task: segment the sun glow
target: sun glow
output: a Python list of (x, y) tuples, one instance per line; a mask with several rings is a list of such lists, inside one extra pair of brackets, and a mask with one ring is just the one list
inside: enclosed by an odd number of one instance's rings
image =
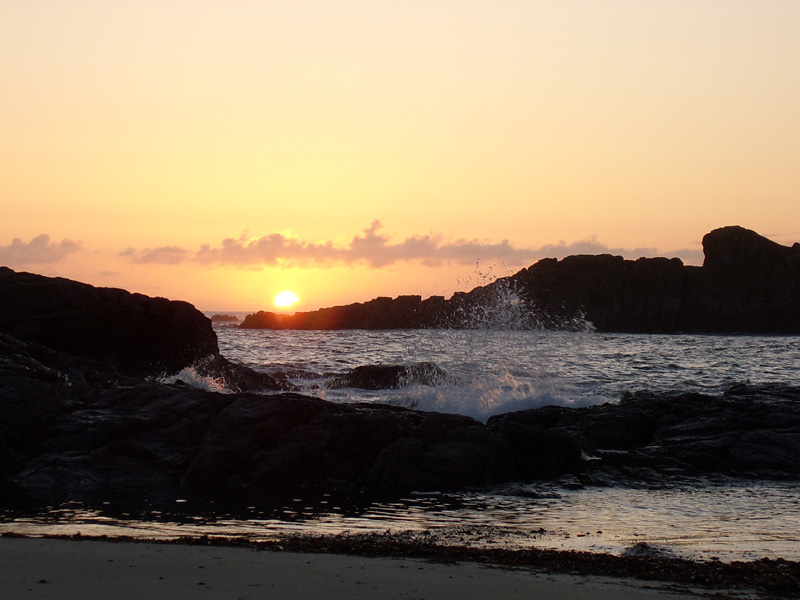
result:
[(293, 305), (299, 301), (298, 296), (294, 292), (288, 291), (282, 291), (275, 296), (274, 300), (274, 304), (276, 307), (285, 308), (289, 307)]

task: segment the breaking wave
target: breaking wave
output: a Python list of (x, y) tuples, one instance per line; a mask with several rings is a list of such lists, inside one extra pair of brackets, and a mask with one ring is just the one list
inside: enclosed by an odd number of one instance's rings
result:
[(230, 389), (226, 385), (224, 378), (218, 378), (202, 375), (193, 367), (186, 367), (174, 375), (158, 377), (158, 381), (162, 383), (174, 385), (183, 385), (197, 389), (220, 393), (230, 393)]

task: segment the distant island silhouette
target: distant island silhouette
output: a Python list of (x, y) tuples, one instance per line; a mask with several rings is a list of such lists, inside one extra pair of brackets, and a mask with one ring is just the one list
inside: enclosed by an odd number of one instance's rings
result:
[(234, 315), (222, 314), (215, 314), (210, 317), (212, 322), (237, 322), (239, 321), (238, 317)]
[(466, 292), (458, 292), (449, 299), (437, 295), (424, 300), (419, 296), (380, 297), (370, 301), (286, 315), (262, 311), (247, 316), (239, 327), (273, 329), (389, 329), (422, 328), (591, 329), (606, 332), (667, 333), (733, 333), (800, 334), (800, 243), (785, 247), (741, 226), (729, 226), (713, 230), (703, 237), (704, 261), (703, 267), (687, 266), (678, 258), (644, 258), (629, 260), (607, 254), (570, 256), (561, 260), (546, 258), (515, 274)]

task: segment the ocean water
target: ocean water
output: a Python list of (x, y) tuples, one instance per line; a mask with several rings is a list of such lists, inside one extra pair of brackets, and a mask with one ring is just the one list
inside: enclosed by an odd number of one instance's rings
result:
[[(578, 331), (457, 330), (321, 331), (251, 330), (222, 325), (216, 327), (221, 353), (232, 360), (267, 373), (285, 373), (305, 393), (336, 402), (382, 402), (420, 409), (469, 415), (483, 421), (495, 414), (547, 405), (581, 406), (617, 401), (624, 392), (641, 390), (721, 393), (735, 383), (761, 383), (776, 382), (800, 384), (800, 336), (649, 335), (596, 333), (590, 330)], [(332, 374), (341, 374), (360, 365), (389, 364), (409, 365), (418, 362), (433, 362), (448, 374), (443, 386), (412, 385), (393, 390), (328, 389), (326, 384)]]
[[(342, 506), (327, 498), (310, 504), (300, 497), (281, 506), (246, 506), (235, 512), (176, 498), (145, 510), (116, 505), (88, 506), (77, 504), (54, 507), (40, 513), (0, 512), (0, 533), (114, 535), (161, 539), (202, 535), (272, 540), (287, 535), (369, 533), (424, 537), (426, 542), (484, 547), (533, 547), (615, 553), (646, 552), (699, 559), (752, 560), (767, 557), (800, 560), (800, 482), (743, 481), (722, 478), (674, 482), (662, 487), (642, 489), (625, 487), (569, 489), (556, 481), (455, 494), (419, 494), (388, 503)], [(483, 421), (493, 414), (551, 404), (577, 406), (617, 401), (624, 391), (697, 391), (717, 394), (738, 382), (800, 384), (800, 337), (602, 334), (589, 330), (562, 332), (495, 330), (303, 331), (244, 330), (225, 324), (216, 324), (221, 351), (227, 358), (264, 372), (289, 376), (302, 392), (336, 402), (382, 402), (422, 409), (467, 414)], [(330, 389), (326, 385), (331, 376), (367, 364), (409, 364), (432, 361), (447, 373), (444, 383), (436, 386), (410, 385), (392, 390)], [(204, 380), (188, 369), (178, 377), (194, 385), (224, 392), (224, 382)]]

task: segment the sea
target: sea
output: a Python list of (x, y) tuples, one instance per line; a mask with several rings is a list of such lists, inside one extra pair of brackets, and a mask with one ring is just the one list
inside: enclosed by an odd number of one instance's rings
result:
[[(556, 481), (447, 493), (415, 493), (395, 501), (340, 505), (332, 497), (309, 501), (298, 497), (279, 506), (246, 506), (234, 511), (180, 497), (146, 509), (114, 505), (61, 504), (35, 514), (0, 510), (0, 531), (32, 535), (102, 535), (157, 539), (204, 536), (272, 541), (295, 535), (396, 535), (438, 544), (490, 548), (536, 548), (610, 553), (619, 555), (645, 553), (701, 560), (757, 560), (766, 557), (800, 561), (800, 482), (745, 480), (717, 477), (613, 487), (581, 487)], [(594, 331), (590, 324), (567, 331), (526, 331), (489, 327), (471, 329), (298, 331), (241, 329), (234, 324), (216, 322), (215, 328), (224, 357), (266, 373), (288, 377), (303, 393), (340, 403), (359, 402), (385, 403), (422, 410), (464, 414), (483, 421), (496, 414), (548, 405), (577, 407), (617, 401), (627, 391), (688, 391), (719, 395), (736, 383), (780, 383), (800, 386), (800, 336), (606, 334)], [(434, 386), (413, 384), (390, 390), (328, 389), (326, 380), (362, 365), (407, 365), (422, 362), (434, 363), (447, 373), (443, 383)], [(191, 368), (174, 377), (194, 386), (227, 393), (224, 381), (200, 377)]]

